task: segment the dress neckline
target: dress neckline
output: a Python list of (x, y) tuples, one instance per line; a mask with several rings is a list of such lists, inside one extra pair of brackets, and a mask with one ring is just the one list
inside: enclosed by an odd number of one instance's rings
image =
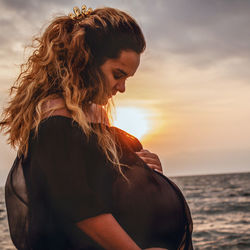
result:
[[(75, 122), (76, 122), (73, 118), (61, 115), (51, 115), (53, 116), (49, 116), (41, 120), (41, 122), (47, 121), (48, 119), (55, 118), (60, 118), (58, 117), (65, 119), (71, 120)], [(114, 129), (114, 126), (110, 126), (106, 124), (98, 122), (88, 122), (89, 124), (94, 125), (101, 125), (101, 124), (106, 126), (107, 127), (111, 128), (113, 127)]]
[[(106, 124), (105, 124), (98, 122), (99, 123), (95, 122), (87, 122), (92, 126), (98, 126), (103, 125), (111, 131), (109, 132), (113, 131), (115, 133), (122, 134), (127, 136), (131, 138), (135, 138), (140, 144), (140, 142), (136, 137), (121, 129), (117, 127), (113, 126), (109, 126)], [(40, 123), (43, 122), (44, 122), (50, 119), (57, 118), (61, 118), (66, 120), (70, 120), (78, 124), (78, 126), (80, 126), (73, 118), (61, 115), (51, 115), (53, 116), (49, 116), (43, 119), (42, 119)]]

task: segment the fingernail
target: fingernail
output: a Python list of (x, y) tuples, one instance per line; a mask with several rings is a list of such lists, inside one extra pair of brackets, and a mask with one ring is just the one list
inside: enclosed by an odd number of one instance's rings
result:
[(153, 169), (156, 171), (160, 173), (163, 173), (163, 171), (157, 169)]

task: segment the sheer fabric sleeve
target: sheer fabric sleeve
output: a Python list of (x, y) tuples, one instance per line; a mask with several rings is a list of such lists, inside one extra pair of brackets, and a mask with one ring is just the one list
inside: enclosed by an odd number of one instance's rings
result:
[[(103, 163), (102, 169), (104, 166), (104, 162), (94, 160), (102, 157), (101, 152), (91, 140), (87, 141), (86, 137), (80, 128), (76, 123), (73, 124), (71, 119), (55, 119), (51, 118), (40, 125), (34, 153), (35, 164), (39, 170), (39, 172), (44, 183), (46, 198), (54, 211), (64, 218), (73, 222), (77, 222), (87, 218), (95, 216), (102, 213), (109, 213), (110, 209), (108, 205), (104, 203), (101, 195), (90, 187), (89, 182), (90, 178), (88, 168), (94, 168), (98, 169), (94, 162)], [(99, 173), (94, 171), (97, 176)]]
[(8, 220), (10, 235), (13, 243), (17, 249), (27, 249), (28, 247), (27, 233), (28, 225), (28, 199), (25, 181), (22, 166), (23, 156), (17, 156), (8, 175), (5, 185), (5, 198)]

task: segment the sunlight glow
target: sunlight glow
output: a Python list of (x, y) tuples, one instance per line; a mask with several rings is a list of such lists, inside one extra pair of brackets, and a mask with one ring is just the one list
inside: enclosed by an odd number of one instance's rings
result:
[(114, 126), (115, 126), (123, 130), (140, 139), (149, 131), (150, 127), (148, 118), (148, 114), (146, 110), (142, 108), (132, 107), (117, 107), (116, 110), (116, 117), (114, 120)]

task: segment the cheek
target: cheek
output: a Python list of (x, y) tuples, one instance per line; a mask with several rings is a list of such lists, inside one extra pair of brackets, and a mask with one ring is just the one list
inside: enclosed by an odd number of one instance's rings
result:
[(116, 84), (116, 80), (112, 77), (114, 76), (110, 76), (108, 79), (108, 85), (110, 89), (113, 89)]

